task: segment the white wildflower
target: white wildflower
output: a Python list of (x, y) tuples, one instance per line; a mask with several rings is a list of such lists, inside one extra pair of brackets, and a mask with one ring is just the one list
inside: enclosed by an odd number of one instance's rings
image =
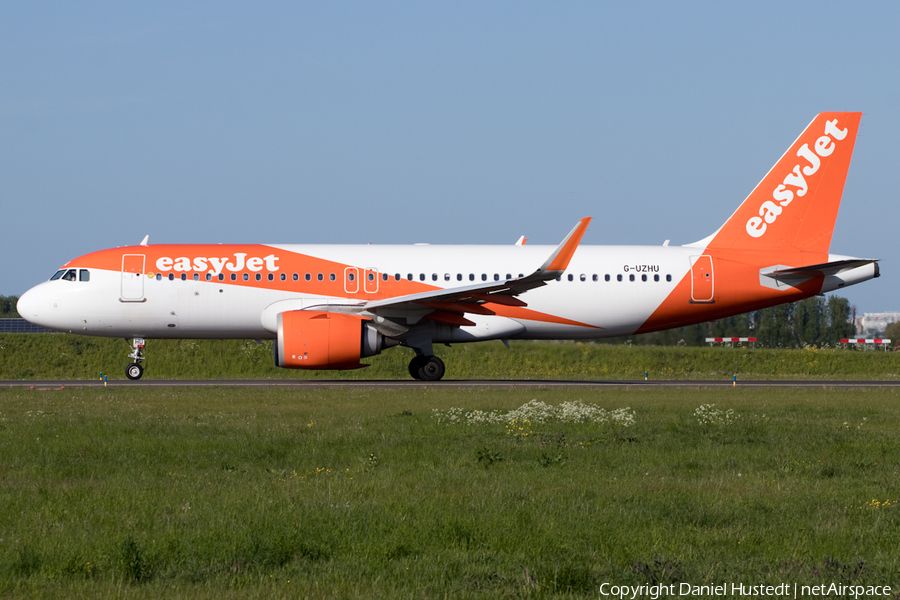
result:
[(740, 417), (733, 409), (723, 410), (715, 408), (716, 404), (704, 404), (694, 410), (694, 414), (700, 425), (718, 425), (723, 426), (732, 424)]
[(579, 401), (571, 402), (564, 402), (557, 406), (548, 405), (535, 399), (509, 412), (472, 410), (468, 412), (461, 408), (451, 408), (444, 412), (433, 408), (433, 416), (439, 424), (447, 426), (464, 423), (468, 425), (519, 423), (525, 422), (541, 424), (550, 422), (569, 423), (587, 423), (604, 424), (609, 423), (622, 427), (629, 427), (635, 423), (635, 412), (629, 407), (608, 411), (594, 404), (585, 404)]

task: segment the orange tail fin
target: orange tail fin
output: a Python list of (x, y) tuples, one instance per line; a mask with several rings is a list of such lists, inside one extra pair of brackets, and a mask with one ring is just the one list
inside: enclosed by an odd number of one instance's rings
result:
[(819, 113), (810, 124), (722, 227), (711, 238), (706, 247), (756, 250), (795, 250), (828, 252), (859, 125), (861, 113), (841, 112)]

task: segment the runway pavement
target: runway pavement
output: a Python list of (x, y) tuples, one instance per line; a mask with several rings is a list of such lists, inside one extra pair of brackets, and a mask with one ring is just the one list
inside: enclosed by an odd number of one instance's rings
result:
[(653, 388), (663, 387), (678, 388), (740, 387), (761, 388), (891, 388), (900, 387), (900, 381), (792, 380), (739, 380), (735, 382), (731, 379), (713, 380), (450, 380), (436, 382), (372, 380), (163, 380), (146, 379), (138, 381), (122, 380), (111, 380), (105, 383), (99, 380), (0, 380), (0, 388), (17, 388), (42, 390), (76, 388), (101, 388), (105, 387), (128, 388), (188, 387), (231, 387), (312, 389), (331, 388), (407, 389), (423, 388), (472, 389), (525, 389), (569, 387), (574, 388), (612, 388), (616, 387)]

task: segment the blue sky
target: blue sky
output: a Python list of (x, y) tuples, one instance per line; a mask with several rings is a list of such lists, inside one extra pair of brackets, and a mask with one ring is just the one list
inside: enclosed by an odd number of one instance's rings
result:
[(106, 247), (135, 244), (149, 233), (151, 243), (258, 242), (283, 243), (512, 243), (523, 233), (531, 243), (556, 244), (582, 216), (594, 216), (584, 244), (683, 244), (703, 238), (719, 227), (819, 111), (850, 110), (864, 113), (831, 249), (835, 253), (882, 259), (882, 277), (844, 291), (861, 312), (900, 310), (895, 225), (899, 218), (894, 181), (898, 156), (900, 81), (900, 4), (884, 2), (855, 7), (835, 2), (675, 3), (518, 2), (392, 3), (7, 3), (0, 7), (0, 193), (2, 208), (0, 294), (20, 294), (75, 256)]

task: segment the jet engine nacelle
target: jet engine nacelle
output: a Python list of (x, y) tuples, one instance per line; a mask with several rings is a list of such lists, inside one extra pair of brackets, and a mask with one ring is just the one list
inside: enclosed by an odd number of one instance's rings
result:
[(321, 311), (308, 311), (299, 310), (283, 312), (277, 315), (277, 341), (275, 345), (275, 365), (284, 368), (309, 369), (354, 369), (369, 366), (359, 363), (360, 358), (379, 354), (383, 348), (398, 343), (390, 339), (386, 345), (384, 337), (368, 324), (369, 320), (359, 316)]

